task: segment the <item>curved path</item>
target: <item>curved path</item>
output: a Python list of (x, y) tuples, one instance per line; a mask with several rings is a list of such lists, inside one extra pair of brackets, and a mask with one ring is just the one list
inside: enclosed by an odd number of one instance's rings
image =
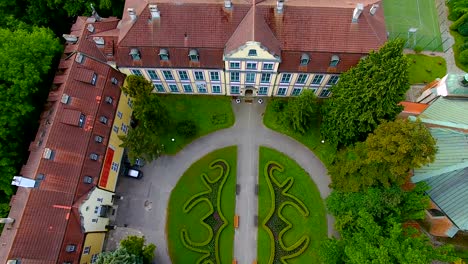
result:
[[(259, 146), (266, 146), (281, 151), (293, 159), (311, 175), (312, 179), (316, 184), (322, 197), (327, 197), (330, 192), (329, 185), (330, 179), (324, 166), (316, 156), (306, 147), (289, 137), (265, 128), (262, 121), (265, 104), (232, 104), (236, 117), (236, 122), (233, 127), (213, 133), (196, 140), (187, 146), (174, 156), (164, 156), (142, 168), (145, 176), (140, 180), (129, 179), (123, 177), (119, 181), (116, 192), (124, 196), (124, 200), (118, 202), (118, 210), (116, 222), (118, 226), (126, 226), (139, 230), (144, 233), (148, 241), (157, 244), (157, 250), (155, 263), (167, 264), (171, 263), (168, 254), (165, 229), (166, 221), (166, 210), (171, 190), (177, 183), (181, 175), (196, 161), (201, 157), (217, 149), (233, 145), (238, 145), (237, 183), (240, 184), (241, 192), (237, 197), (236, 206), (236, 214), (240, 215), (240, 225), (235, 234), (234, 256), (240, 264), (250, 264), (256, 259), (257, 247), (256, 238), (257, 232), (254, 222), (254, 217), (257, 213), (257, 198), (254, 191), (257, 182)], [(329, 215), (328, 220), (328, 236), (335, 234), (333, 228), (333, 220)]]

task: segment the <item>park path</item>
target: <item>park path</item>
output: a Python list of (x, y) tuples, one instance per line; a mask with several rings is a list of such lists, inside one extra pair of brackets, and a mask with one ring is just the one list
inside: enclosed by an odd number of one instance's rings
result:
[[(217, 149), (234, 145), (238, 146), (237, 182), (240, 186), (240, 193), (237, 197), (236, 206), (236, 212), (240, 217), (240, 224), (235, 234), (234, 249), (234, 256), (240, 264), (250, 264), (256, 259), (257, 247), (256, 239), (257, 231), (254, 221), (258, 205), (255, 193), (255, 186), (257, 182), (259, 146), (266, 146), (284, 153), (293, 159), (310, 174), (312, 179), (316, 184), (322, 197), (327, 197), (330, 192), (329, 186), (330, 180), (325, 167), (315, 155), (306, 147), (289, 137), (263, 127), (262, 116), (265, 109), (265, 104), (248, 104), (244, 103), (238, 104), (233, 103), (236, 121), (233, 127), (215, 132), (196, 140), (184, 148), (174, 156), (163, 156), (143, 168), (144, 177), (140, 180), (136, 180), (123, 177), (119, 180), (116, 193), (123, 195), (124, 199), (118, 202), (117, 216), (115, 222), (119, 230), (114, 234), (130, 233), (137, 230), (143, 233), (148, 241), (157, 245), (155, 263), (162, 264), (170, 264), (166, 236), (166, 229), (167, 209), (170, 193), (183, 173), (197, 160), (207, 154)], [(333, 228), (333, 219), (328, 215), (328, 235), (331, 236), (336, 234)], [(111, 230), (109, 240), (113, 240), (113, 232)]]

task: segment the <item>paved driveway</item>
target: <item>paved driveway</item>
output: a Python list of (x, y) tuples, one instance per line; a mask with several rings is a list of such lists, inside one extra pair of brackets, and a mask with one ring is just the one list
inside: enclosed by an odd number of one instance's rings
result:
[[(241, 195), (237, 196), (236, 207), (236, 214), (240, 215), (240, 225), (235, 234), (234, 256), (240, 264), (250, 264), (256, 259), (257, 245), (256, 240), (257, 232), (254, 223), (254, 217), (257, 213), (257, 198), (254, 191), (254, 187), (257, 182), (258, 162), (258, 154), (259, 146), (266, 146), (281, 151), (292, 158), (309, 173), (316, 184), (322, 197), (327, 197), (330, 192), (328, 186), (330, 182), (326, 169), (316, 156), (307, 148), (293, 139), (265, 128), (262, 121), (265, 104), (232, 104), (236, 117), (236, 122), (233, 127), (210, 134), (195, 141), (186, 147), (174, 156), (163, 156), (143, 168), (144, 176), (141, 180), (137, 180), (124, 177), (120, 178), (117, 187), (117, 193), (124, 196), (124, 200), (118, 201), (116, 224), (121, 227), (123, 226), (142, 231), (149, 242), (157, 244), (156, 258), (155, 262), (159, 264), (171, 264), (168, 254), (165, 229), (166, 219), (166, 210), (170, 193), (181, 175), (196, 161), (203, 156), (217, 149), (233, 145), (238, 145), (238, 152), (237, 183), (241, 185)], [(333, 234), (333, 219), (328, 216), (328, 232), (329, 236)]]

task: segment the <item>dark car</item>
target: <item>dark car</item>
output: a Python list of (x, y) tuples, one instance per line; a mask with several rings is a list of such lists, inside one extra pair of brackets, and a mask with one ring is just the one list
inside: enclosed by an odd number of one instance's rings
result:
[(135, 178), (135, 179), (139, 179), (143, 177), (143, 175), (142, 171), (136, 168), (128, 167), (126, 167), (124, 171), (124, 175), (128, 177)]

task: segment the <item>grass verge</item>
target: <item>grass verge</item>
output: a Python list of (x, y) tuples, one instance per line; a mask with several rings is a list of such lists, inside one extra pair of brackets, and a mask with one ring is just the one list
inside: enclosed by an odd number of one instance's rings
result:
[(283, 182), (289, 177), (294, 177), (294, 182), (288, 193), (293, 195), (305, 205), (309, 212), (309, 215), (305, 217), (296, 209), (292, 206), (287, 205), (281, 210), (282, 214), (291, 224), (292, 228), (283, 234), (282, 238), (286, 247), (290, 247), (304, 236), (311, 238), (307, 248), (303, 253), (296, 257), (287, 260), (288, 264), (299, 264), (320, 263), (318, 255), (318, 251), (320, 244), (327, 236), (327, 227), (325, 207), (315, 183), (311, 179), (309, 174), (305, 171), (293, 160), (281, 153), (265, 147), (261, 147), (259, 155), (259, 192), (258, 197), (259, 201), (258, 221), (259, 225), (258, 232), (258, 263), (267, 263), (270, 258), (272, 247), (270, 236), (267, 230), (260, 227), (269, 213), (272, 203), (267, 181), (264, 175), (264, 168), (271, 160), (285, 167), (282, 173), (275, 172), (273, 175), (278, 182)]
[(336, 154), (336, 147), (326, 142), (321, 144), (322, 138), (320, 132), (320, 122), (319, 117), (315, 120), (311, 129), (305, 134), (301, 134), (296, 132), (292, 130), (283, 123), (280, 119), (281, 113), (275, 111), (271, 104), (271, 100), (269, 100), (266, 109), (263, 120), (264, 125), (269, 128), (276, 131), (289, 136), (300, 142), (307, 147), (316, 154), (321, 161), (328, 167), (333, 161)]
[(410, 62), (409, 73), (409, 80), (410, 84), (425, 83), (429, 83), (437, 78), (441, 78), (447, 74), (447, 67), (445, 59), (441, 57), (437, 56), (429, 56), (422, 54), (406, 54)]
[[(215, 179), (220, 176), (220, 170), (216, 169), (212, 170), (208, 168), (214, 160), (222, 159), (228, 163), (230, 168), (228, 176), (222, 188), (221, 199), (221, 209), (227, 222), (227, 226), (222, 231), (219, 238), (219, 248), (221, 264), (227, 264), (232, 262), (233, 254), (234, 230), (232, 222), (234, 217), (235, 209), (235, 195), (237, 155), (237, 147), (233, 146), (217, 150), (208, 154), (196, 162), (186, 171), (172, 191), (169, 201), (167, 222), (166, 227), (169, 254), (173, 263), (196, 263), (205, 254), (196, 252), (185, 247), (181, 237), (181, 231), (186, 229), (190, 239), (194, 242), (204, 242), (211, 238), (215, 234), (210, 234), (210, 228), (199, 220), (204, 218), (211, 209), (209, 204), (205, 202), (197, 203), (189, 213), (184, 213), (184, 206), (194, 195), (208, 190), (201, 179), (201, 175), (205, 173), (209, 179)], [(204, 248), (210, 251), (216, 250), (208, 246)]]
[(159, 95), (162, 101), (167, 108), (171, 116), (173, 124), (176, 124), (181, 121), (189, 119), (193, 120), (197, 126), (197, 133), (193, 137), (187, 138), (177, 133), (175, 127), (171, 128), (169, 132), (161, 138), (166, 154), (175, 154), (185, 146), (194, 140), (205, 135), (221, 129), (227, 128), (233, 125), (235, 120), (230, 98), (225, 96), (191, 95), (177, 95), (172, 94), (168, 95)]

